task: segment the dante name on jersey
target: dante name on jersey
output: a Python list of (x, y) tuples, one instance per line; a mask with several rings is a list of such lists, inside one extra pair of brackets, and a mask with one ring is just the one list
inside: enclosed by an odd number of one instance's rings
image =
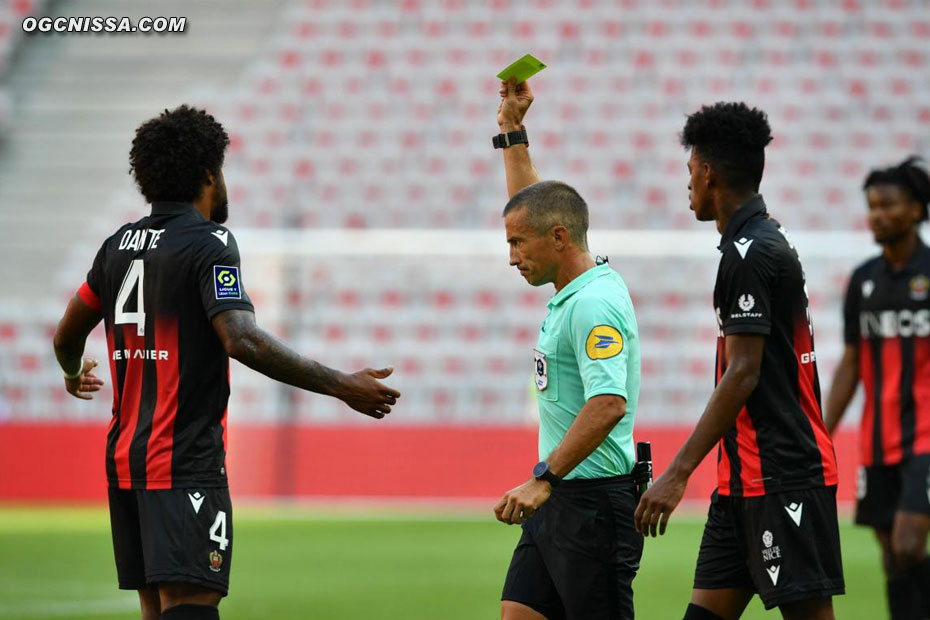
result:
[(135, 251), (142, 250), (151, 250), (156, 248), (160, 237), (165, 231), (164, 229), (155, 230), (149, 229), (140, 229), (134, 230), (130, 229), (125, 231), (119, 243), (118, 250), (131, 250)]
[(159, 490), (195, 486), (206, 488), (226, 486), (225, 461), (226, 407), (229, 394), (229, 359), (211, 324), (213, 317), (226, 310), (253, 310), (241, 281), (238, 246), (228, 231), (204, 219), (191, 204), (153, 203), (151, 215), (121, 228), (103, 243), (78, 295), (89, 305), (103, 311), (114, 389), (113, 415), (108, 432), (106, 471), (111, 488)]

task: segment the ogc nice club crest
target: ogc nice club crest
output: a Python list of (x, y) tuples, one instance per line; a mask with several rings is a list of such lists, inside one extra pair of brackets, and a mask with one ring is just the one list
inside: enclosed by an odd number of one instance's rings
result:
[(222, 555), (218, 551), (214, 550), (209, 554), (210, 566), (210, 570), (214, 572), (220, 572), (223, 559)]

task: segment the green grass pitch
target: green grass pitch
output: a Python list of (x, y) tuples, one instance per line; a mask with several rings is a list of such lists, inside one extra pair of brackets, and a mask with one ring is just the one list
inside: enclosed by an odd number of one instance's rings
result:
[[(237, 511), (231, 594), (220, 607), (223, 620), (266, 618), (449, 620), (499, 617), (499, 595), (511, 552), (520, 531), (492, 521), (489, 508), (486, 515), (407, 515), (396, 512), (341, 513), (295, 508), (245, 508)], [(101, 508), (22, 508), (0, 506), (0, 618), (20, 620), (66, 618), (77, 620), (105, 620), (138, 617), (136, 594), (117, 591), (106, 512)], [(693, 568), (702, 529), (700, 516), (675, 515), (665, 538), (647, 540), (641, 571), (634, 583), (637, 617), (646, 620), (676, 620), (682, 615), (690, 593)], [(876, 544), (867, 530), (851, 527), (845, 518), (841, 533), (848, 594), (835, 600), (837, 618), (849, 620), (887, 618)], [(767, 615), (756, 598), (744, 615), (744, 619), (781, 617), (775, 612)]]

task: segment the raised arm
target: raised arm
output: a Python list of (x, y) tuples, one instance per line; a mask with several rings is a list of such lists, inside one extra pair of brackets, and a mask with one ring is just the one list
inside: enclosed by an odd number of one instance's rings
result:
[[(534, 99), (533, 94), (527, 81), (517, 84), (513, 77), (510, 82), (502, 82), (500, 92), (502, 99), (498, 109), (497, 121), (502, 134), (520, 130), (523, 124), (523, 118)], [(527, 144), (516, 144), (507, 148), (502, 149), (505, 167), (508, 192), (508, 196), (512, 197), (522, 189), (539, 181), (539, 177), (531, 162)]]
[(828, 431), (833, 434), (845, 412), (856, 391), (859, 380), (858, 357), (858, 349), (856, 345), (846, 344), (842, 358), (836, 369), (827, 401), (825, 421), (825, 425)]
[(247, 366), (275, 380), (306, 390), (338, 398), (355, 410), (372, 417), (380, 419), (390, 412), (401, 393), (377, 381), (387, 377), (394, 371), (391, 367), (379, 370), (367, 369), (351, 374), (332, 369), (298, 354), (263, 330), (256, 323), (253, 311), (235, 309), (220, 313), (212, 319), (212, 324), (228, 355)]

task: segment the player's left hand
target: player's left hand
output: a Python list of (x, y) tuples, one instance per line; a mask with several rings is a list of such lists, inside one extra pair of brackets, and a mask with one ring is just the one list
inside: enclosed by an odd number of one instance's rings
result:
[(665, 471), (642, 496), (634, 514), (634, 528), (644, 536), (656, 537), (658, 524), (658, 535), (664, 535), (671, 514), (680, 502), (687, 485), (687, 477), (683, 478), (673, 475), (670, 471)]
[(504, 494), (495, 506), (494, 511), (497, 520), (507, 524), (522, 524), (527, 520), (549, 499), (552, 489), (548, 482), (531, 478), (530, 480)]
[(93, 359), (85, 359), (83, 362), (82, 374), (73, 379), (65, 379), (66, 390), (75, 397), (86, 400), (93, 400), (92, 392), (98, 392), (104, 384), (104, 381), (91, 372), (99, 363)]

